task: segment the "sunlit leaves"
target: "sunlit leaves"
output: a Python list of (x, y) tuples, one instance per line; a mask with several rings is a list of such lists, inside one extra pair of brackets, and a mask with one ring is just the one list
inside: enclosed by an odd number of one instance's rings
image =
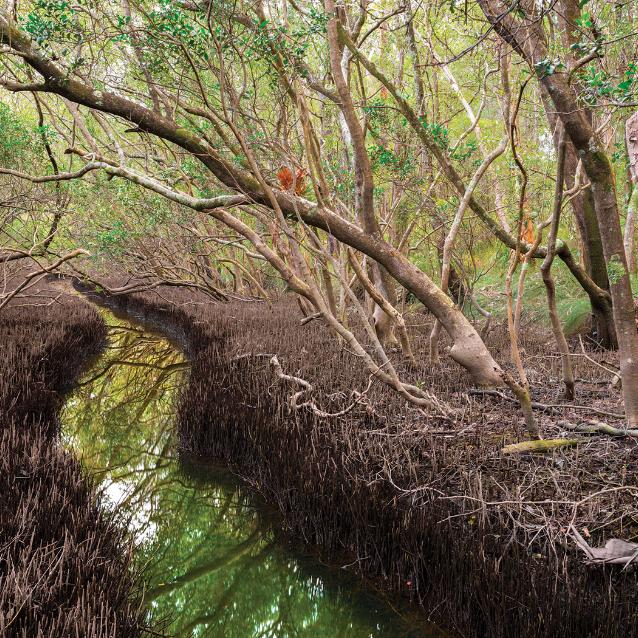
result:
[(627, 101), (635, 95), (638, 81), (638, 64), (634, 63), (630, 63), (624, 72), (620, 81), (616, 80), (605, 71), (596, 67), (596, 65), (592, 64), (585, 68), (580, 77), (585, 89), (584, 98), (587, 103), (592, 105), (597, 104), (601, 98), (616, 101), (620, 103)]

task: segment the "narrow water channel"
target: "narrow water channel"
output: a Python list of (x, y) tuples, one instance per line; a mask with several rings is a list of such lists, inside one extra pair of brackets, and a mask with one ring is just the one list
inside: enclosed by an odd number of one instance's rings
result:
[(64, 441), (95, 478), (110, 507), (115, 508), (132, 529), (137, 542), (136, 561), (143, 570), (152, 625), (168, 636), (190, 637), (258, 638), (319, 637), (367, 638), (434, 637), (432, 628), (396, 609), (344, 570), (326, 569), (317, 560), (294, 551), (276, 539), (276, 517), (227, 470), (189, 465), (179, 458), (174, 427), (174, 417), (179, 390), (187, 378), (187, 363), (178, 348), (157, 333), (104, 312), (109, 328), (109, 345), (68, 401), (62, 415)]

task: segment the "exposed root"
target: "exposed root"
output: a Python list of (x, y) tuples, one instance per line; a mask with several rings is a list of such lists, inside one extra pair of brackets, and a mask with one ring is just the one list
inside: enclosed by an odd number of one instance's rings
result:
[(344, 416), (359, 405), (364, 405), (368, 413), (373, 414), (374, 410), (367, 401), (366, 396), (372, 385), (373, 378), (371, 374), (366, 389), (362, 392), (352, 391), (351, 396), (355, 399), (353, 403), (338, 412), (332, 413), (326, 412), (317, 407), (314, 402), (309, 401), (299, 404), (298, 401), (304, 393), (312, 393), (314, 390), (314, 386), (304, 379), (284, 373), (277, 356), (273, 354), (269, 363), (278, 379), (287, 382), (295, 383), (303, 388), (289, 397), (289, 405), (291, 409), (296, 410), (305, 407), (309, 408), (318, 418), (334, 418)]
[[(581, 435), (582, 446), (558, 448), (558, 454), (501, 454), (501, 439), (520, 419), (516, 401), (487, 401), (468, 396), (468, 379), (447, 360), (436, 371), (423, 363), (428, 324), (419, 312), (408, 317), (419, 368), (402, 372), (406, 382), (425, 385), (454, 408), (454, 423), (440, 431), (436, 426), (437, 413), (426, 413), (384, 383), (373, 383), (367, 398), (386, 417), (382, 423), (356, 408), (341, 418), (322, 420), (309, 409), (290, 411), (289, 395), (304, 390), (296, 403), (311, 400), (336, 412), (354, 403), (350, 388), (365, 388), (372, 372), (350, 348), (336, 345), (333, 336), (316, 320), (301, 329), (293, 301), (276, 304), (194, 304), (191, 292), (170, 290), (171, 303), (150, 292), (118, 300), (135, 312), (155, 313), (184, 332), (192, 350), (192, 379), (179, 410), (179, 436), (184, 452), (224, 460), (281, 509), (285, 530), (340, 556), (347, 547), (349, 562), (393, 592), (407, 590), (441, 623), (450, 618), (467, 638), (507, 638), (512, 635), (539, 638), (539, 619), (527, 609), (543, 609), (543, 635), (628, 638), (637, 635), (638, 570), (618, 571), (612, 588), (602, 570), (585, 569), (573, 543), (564, 541), (570, 524), (590, 531), (592, 544), (602, 546), (608, 538), (632, 538), (638, 531), (635, 445), (632, 438)], [(522, 331), (527, 357), (534, 362), (532, 375), (546, 382), (535, 390), (546, 404), (552, 404), (560, 374), (559, 361), (536, 334)], [(620, 412), (618, 392), (594, 387), (602, 373), (581, 356), (575, 360), (577, 377), (590, 379), (592, 387), (582, 386), (583, 402)], [(312, 396), (303, 384), (278, 379), (265, 358), (251, 359), (247, 353), (276, 353), (285, 370), (313, 386)], [(550, 438), (563, 414), (549, 411), (538, 420), (544, 437)], [(507, 348), (506, 332), (497, 326), (491, 333), (496, 347)]]

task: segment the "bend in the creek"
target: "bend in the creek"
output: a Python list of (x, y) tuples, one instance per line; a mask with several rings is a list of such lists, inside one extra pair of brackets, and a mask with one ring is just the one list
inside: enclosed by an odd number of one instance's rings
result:
[(120, 319), (104, 311), (109, 327), (108, 347), (67, 403), (62, 416), (64, 442), (78, 455), (86, 470), (94, 476), (109, 508), (114, 508), (130, 528), (137, 544), (136, 563), (144, 578), (150, 625), (165, 628), (169, 636), (223, 636), (229, 638), (271, 637), (391, 638), (435, 635), (433, 629), (395, 609), (349, 574), (324, 567), (315, 559), (293, 551), (273, 535), (273, 514), (254, 493), (249, 492), (227, 469), (189, 464), (180, 458), (174, 424), (179, 392), (187, 378), (187, 363), (181, 351), (167, 339), (135, 323)]

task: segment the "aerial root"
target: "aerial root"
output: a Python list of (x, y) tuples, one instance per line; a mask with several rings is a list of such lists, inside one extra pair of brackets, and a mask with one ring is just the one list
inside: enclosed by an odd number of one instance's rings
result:
[(312, 410), (315, 415), (320, 418), (334, 418), (343, 416), (351, 411), (358, 405), (363, 405), (368, 413), (374, 414), (374, 410), (367, 401), (366, 396), (372, 386), (373, 376), (370, 375), (368, 384), (365, 390), (361, 392), (354, 390), (350, 393), (354, 400), (349, 406), (337, 412), (333, 413), (326, 412), (317, 407), (315, 403), (309, 400), (302, 403), (298, 403), (301, 396), (306, 393), (311, 393), (315, 391), (313, 385), (301, 377), (285, 374), (279, 361), (277, 356), (273, 354), (269, 363), (277, 378), (285, 382), (290, 382), (299, 385), (302, 389), (291, 395), (288, 402), (291, 409), (296, 410), (306, 407)]

